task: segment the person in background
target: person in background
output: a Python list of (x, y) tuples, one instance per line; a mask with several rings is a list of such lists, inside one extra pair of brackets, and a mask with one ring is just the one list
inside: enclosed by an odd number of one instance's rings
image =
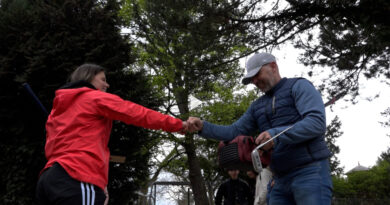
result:
[(247, 73), (241, 82), (246, 85), (252, 83), (265, 94), (254, 101), (243, 115), (233, 124), (224, 126), (213, 124), (195, 117), (188, 117), (189, 126), (197, 130), (200, 136), (224, 141), (228, 141), (239, 135), (250, 135), (255, 132), (260, 133), (256, 139), (257, 144), (263, 143), (287, 128), (293, 126), (288, 131), (266, 144), (260, 152), (273, 150), (270, 166), (273, 173), (273, 186), (270, 196), (269, 205), (281, 205), (296, 204), (305, 205), (318, 204), (327, 205), (331, 204), (332, 184), (328, 159), (331, 155), (325, 140), (326, 122), (324, 105), (320, 94), (310, 82), (303, 78), (281, 78), (278, 65), (274, 56), (268, 53), (256, 53), (250, 57), (246, 64)]
[(228, 170), (229, 179), (223, 183), (222, 183), (218, 189), (215, 199), (215, 205), (252, 205), (253, 203), (253, 196), (247, 183), (239, 178), (238, 176), (239, 174), (239, 170)]
[(113, 120), (118, 120), (128, 124), (150, 129), (163, 130), (169, 132), (186, 132), (188, 127), (186, 122), (144, 107), (133, 102), (122, 99), (118, 96), (106, 92), (109, 87), (103, 67), (93, 64), (83, 64), (74, 71), (70, 78), (70, 82), (56, 91), (52, 109), (46, 123), (46, 137), (45, 154), (47, 162), (41, 173), (37, 184), (36, 197), (40, 204), (74, 205), (107, 204), (108, 198), (107, 184), (110, 152), (108, 146)]

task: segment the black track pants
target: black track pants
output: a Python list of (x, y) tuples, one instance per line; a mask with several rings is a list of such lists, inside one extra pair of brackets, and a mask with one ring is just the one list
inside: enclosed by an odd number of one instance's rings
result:
[(50, 204), (51, 205), (104, 205), (105, 196), (104, 191), (100, 188), (91, 184), (86, 183), (75, 180), (69, 176), (65, 170), (56, 162), (54, 165), (42, 173), (38, 181), (36, 192), (36, 196), (39, 204), (46, 205)]

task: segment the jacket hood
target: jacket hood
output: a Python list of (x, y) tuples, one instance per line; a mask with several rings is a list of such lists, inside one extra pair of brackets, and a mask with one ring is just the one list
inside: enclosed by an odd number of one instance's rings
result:
[(76, 99), (81, 95), (87, 92), (89, 92), (96, 89), (93, 85), (85, 81), (79, 81), (75, 82), (69, 83), (63, 86), (55, 92), (55, 98), (53, 104), (53, 109), (51, 114), (55, 116), (60, 114), (66, 111), (67, 109), (72, 107)]
[(76, 88), (87, 87), (92, 89), (96, 89), (93, 85), (86, 81), (74, 81), (76, 82), (71, 82), (66, 84), (59, 88), (60, 89), (71, 89)]

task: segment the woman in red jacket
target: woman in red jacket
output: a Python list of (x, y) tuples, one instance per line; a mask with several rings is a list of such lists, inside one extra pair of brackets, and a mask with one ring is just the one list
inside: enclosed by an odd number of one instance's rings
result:
[(53, 104), (53, 108), (48, 118), (46, 125), (47, 134), (46, 138), (45, 153), (48, 162), (41, 172), (37, 187), (37, 197), (39, 202), (43, 204), (103, 204), (106, 197), (103, 191), (107, 185), (110, 152), (107, 145), (109, 140), (113, 119), (129, 124), (150, 129), (161, 129), (168, 132), (186, 132), (188, 127), (186, 122), (144, 107), (129, 101), (124, 100), (117, 96), (105, 92), (109, 86), (106, 80), (104, 69), (98, 65), (90, 64), (84, 64), (76, 69), (71, 76), (71, 82), (57, 90)]

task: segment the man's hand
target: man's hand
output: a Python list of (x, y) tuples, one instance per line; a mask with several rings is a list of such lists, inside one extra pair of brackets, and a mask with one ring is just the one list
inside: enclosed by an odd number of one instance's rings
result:
[[(263, 132), (257, 137), (255, 141), (258, 145), (263, 143), (270, 139), (271, 139), (272, 136), (271, 136), (269, 132), (265, 131)], [(267, 151), (271, 149), (274, 145), (273, 139), (272, 141), (271, 141), (266, 144), (261, 148), (259, 149), (262, 151)]]
[(197, 132), (202, 130), (203, 126), (203, 122), (200, 118), (194, 117), (190, 117), (187, 119), (188, 127), (189, 132)]

